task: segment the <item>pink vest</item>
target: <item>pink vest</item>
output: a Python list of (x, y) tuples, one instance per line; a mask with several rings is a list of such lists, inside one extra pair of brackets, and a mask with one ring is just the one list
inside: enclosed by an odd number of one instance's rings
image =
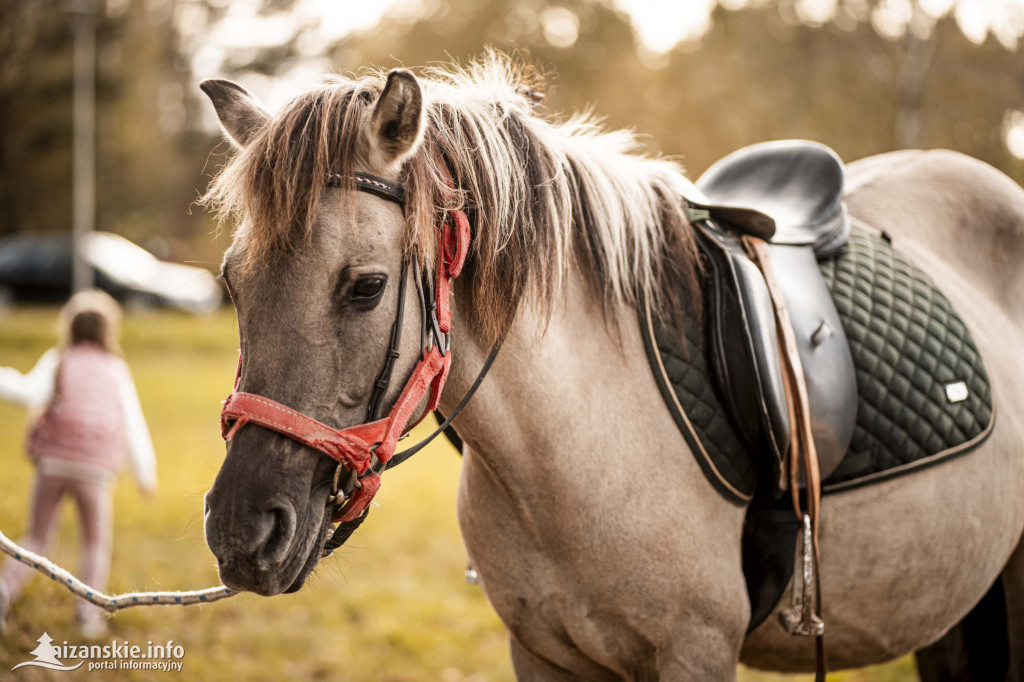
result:
[(126, 369), (122, 359), (92, 344), (79, 344), (67, 350), (62, 357), (56, 375), (55, 391), (50, 405), (30, 430), (27, 446), (28, 453), (35, 460), (42, 458), (56, 458), (91, 464), (114, 471), (119, 470), (123, 461), (126, 442), (123, 411), (118, 384)]

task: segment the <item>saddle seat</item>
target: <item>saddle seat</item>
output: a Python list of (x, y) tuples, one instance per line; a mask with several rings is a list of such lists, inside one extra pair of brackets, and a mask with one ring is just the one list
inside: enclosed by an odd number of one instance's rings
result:
[(841, 160), (831, 149), (815, 142), (781, 141), (753, 145), (733, 153), (711, 166), (684, 195), (695, 211), (691, 218), (706, 267), (705, 300), (710, 363), (722, 401), (739, 433), (754, 451), (770, 450), (774, 460), (777, 490), (787, 488), (785, 460), (797, 425), (790, 423), (793, 410), (783, 375), (782, 348), (771, 291), (743, 236), (750, 235), (766, 241), (775, 291), (785, 301), (806, 383), (812, 433), (822, 480), (835, 468), (845, 455), (853, 435), (857, 405), (856, 376), (852, 357), (839, 315), (817, 263), (840, 250), (849, 238), (850, 224), (842, 198), (844, 173)]
[(843, 164), (834, 151), (822, 144), (799, 140), (784, 140), (753, 145), (731, 153), (708, 168), (695, 184), (713, 204), (756, 210), (773, 218), (776, 233), (770, 238), (771, 243), (799, 246), (810, 246), (819, 257), (834, 253), (846, 243), (850, 232), (850, 222), (842, 199), (844, 176)]

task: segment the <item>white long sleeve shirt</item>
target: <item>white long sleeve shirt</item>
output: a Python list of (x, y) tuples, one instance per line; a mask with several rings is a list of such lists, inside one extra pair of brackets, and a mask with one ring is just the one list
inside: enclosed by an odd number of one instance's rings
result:
[[(133, 381), (128, 372), (118, 377), (118, 391), (123, 413), (126, 441), (131, 471), (143, 490), (154, 490), (157, 482), (155, 454), (150, 434)], [(0, 398), (25, 406), (35, 413), (45, 410), (52, 400), (61, 353), (54, 347), (43, 355), (29, 373), (23, 374), (11, 367), (0, 367)], [(42, 457), (37, 464), (41, 474), (93, 479), (108, 476), (107, 472), (92, 466), (84, 466), (80, 463)]]

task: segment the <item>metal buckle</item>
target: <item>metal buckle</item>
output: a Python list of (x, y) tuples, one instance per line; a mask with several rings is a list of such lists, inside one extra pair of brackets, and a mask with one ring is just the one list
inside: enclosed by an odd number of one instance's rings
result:
[(431, 332), (434, 338), (434, 342), (442, 356), (446, 355), (448, 350), (447, 343), (448, 334), (442, 333), (439, 326), (439, 322), (437, 314), (437, 300), (431, 302), (430, 307), (430, 312)]
[(387, 465), (378, 458), (375, 449), (371, 453), (370, 464), (368, 469), (371, 473), (381, 475)]
[[(359, 477), (354, 470), (346, 468), (343, 464), (339, 464), (335, 471), (333, 479), (331, 493), (327, 499), (327, 505), (332, 508), (344, 504), (354, 491), (363, 487)], [(339, 486), (342, 471), (349, 472), (350, 491), (347, 495)], [(376, 459), (375, 453), (372, 459)]]
[(339, 482), (341, 473), (345, 468), (340, 462), (336, 468), (333, 478), (331, 492), (327, 500), (327, 505), (332, 508), (338, 504), (338, 500), (341, 493), (339, 486)]
[(320, 558), (323, 559), (330, 557), (336, 551), (332, 549), (328, 550), (325, 544), (329, 543), (337, 529), (339, 525), (333, 525), (329, 527), (327, 536), (326, 537), (324, 543), (325, 546), (322, 549)]

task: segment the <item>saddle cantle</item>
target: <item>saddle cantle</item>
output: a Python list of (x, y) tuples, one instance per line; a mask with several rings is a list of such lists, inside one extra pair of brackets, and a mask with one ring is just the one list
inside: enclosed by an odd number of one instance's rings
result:
[[(847, 339), (831, 296), (820, 273), (817, 260), (843, 247), (849, 237), (850, 223), (843, 201), (843, 167), (835, 153), (823, 145), (800, 140), (759, 144), (735, 152), (712, 166), (697, 182), (691, 205), (707, 211), (707, 219), (693, 222), (707, 272), (705, 298), (711, 364), (723, 402), (748, 447), (772, 453), (778, 489), (786, 488), (784, 461), (792, 440), (791, 403), (784, 380), (779, 337), (771, 295), (762, 271), (752, 259), (742, 235), (747, 234), (766, 240), (776, 282), (790, 316), (806, 384), (814, 443), (822, 479), (838, 466), (852, 439), (857, 407), (856, 377)], [(738, 204), (743, 220), (733, 221), (732, 204)], [(751, 222), (750, 213), (763, 213), (763, 220)], [(777, 229), (764, 229), (769, 222)]]

